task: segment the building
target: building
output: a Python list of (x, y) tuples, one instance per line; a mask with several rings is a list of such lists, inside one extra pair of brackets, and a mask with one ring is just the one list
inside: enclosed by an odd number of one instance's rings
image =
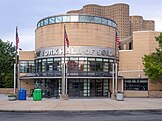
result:
[(121, 44), (121, 49), (125, 49), (129, 50), (132, 49), (132, 37), (133, 31), (141, 31), (150, 30), (154, 31), (155, 29), (155, 24), (153, 20), (144, 20), (142, 16), (130, 16), (129, 13), (129, 5), (124, 3), (118, 3), (113, 5), (107, 6), (102, 6), (94, 4), (91, 4), (83, 6), (83, 8), (79, 10), (72, 10), (67, 12), (68, 14), (72, 14), (76, 13), (81, 14), (87, 14), (101, 16), (112, 19), (113, 20), (117, 23), (118, 27), (118, 30), (120, 34), (120, 38), (122, 42), (123, 41)]
[[(153, 52), (157, 46), (155, 38), (160, 33), (154, 31), (154, 21), (143, 20), (143, 17), (139, 16), (129, 16), (129, 5), (125, 4), (115, 4), (111, 6), (87, 5), (82, 8), (84, 9), (73, 11), (69, 11), (68, 14), (52, 16), (42, 19), (37, 23), (37, 27), (35, 33), (35, 51), (19, 51), (20, 75), (20, 83), (21, 87), (25, 87), (27, 90), (27, 94), (31, 94), (31, 91), (35, 88), (40, 88), (43, 90), (44, 96), (52, 96), (57, 97), (61, 94), (62, 86), (62, 67), (64, 52), (63, 46), (64, 42), (64, 27), (66, 24), (66, 29), (70, 43), (70, 47), (66, 49), (67, 77), (68, 86), (67, 90), (70, 97), (110, 97), (118, 91), (124, 92), (124, 97), (162, 97), (162, 83), (159, 79), (156, 83), (148, 79), (143, 72), (142, 57), (146, 54)], [(115, 73), (113, 68), (116, 62), (117, 62), (119, 66), (118, 79), (117, 84), (114, 80), (113, 72)], [(125, 48), (128, 50), (118, 50), (116, 44), (117, 30), (119, 31), (121, 38), (121, 49)], [(148, 30), (150, 31), (143, 31)]]
[(133, 32), (133, 50), (120, 50), (119, 55), (120, 59), (119, 64), (119, 75), (122, 75), (124, 86), (123, 84), (125, 98), (126, 97), (162, 97), (162, 81), (160, 78), (158, 81), (150, 80), (145, 74), (143, 70), (144, 68), (142, 60), (142, 56), (143, 58), (145, 54), (146, 55), (155, 51), (156, 47), (158, 47), (158, 44), (154, 38), (160, 35), (160, 32), (150, 31), (135, 31), (137, 32)]
[[(70, 43), (70, 47), (66, 49), (66, 61), (67, 65), (68, 85), (68, 93), (70, 97), (90, 97), (103, 96), (110, 97), (110, 93), (112, 92), (112, 72), (113, 64), (116, 60), (118, 63), (118, 55), (115, 54), (115, 45), (117, 24), (113, 20), (106, 18), (98, 16), (86, 15), (78, 14), (74, 15), (66, 14), (64, 15), (50, 16), (39, 21), (35, 33), (35, 52), (26, 52), (20, 51), (19, 55), (20, 67), (20, 73), (21, 87), (26, 87), (28, 93), (32, 89), (37, 88), (41, 88), (46, 96), (59, 96), (61, 92), (62, 72), (62, 67), (64, 52), (64, 25), (66, 25), (66, 29), (69, 39)], [(122, 89), (120, 85), (119, 87), (122, 92)], [(122, 83), (121, 79), (118, 83)]]

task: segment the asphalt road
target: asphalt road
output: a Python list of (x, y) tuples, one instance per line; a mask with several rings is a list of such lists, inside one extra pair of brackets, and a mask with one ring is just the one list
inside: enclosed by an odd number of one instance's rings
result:
[(162, 111), (95, 111), (83, 112), (75, 111), (77, 112), (65, 111), (55, 111), (51, 112), (0, 112), (0, 121), (162, 121)]

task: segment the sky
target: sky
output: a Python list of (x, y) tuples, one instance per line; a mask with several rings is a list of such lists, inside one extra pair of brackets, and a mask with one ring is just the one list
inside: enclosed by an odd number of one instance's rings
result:
[(144, 21), (145, 20), (154, 20), (155, 22), (155, 31), (159, 31), (162, 32), (162, 0), (0, 0), (0, 38), (4, 41), (9, 41), (14, 43), (12, 44), (15, 44), (16, 26), (18, 26), (18, 31), (20, 43), (19, 42), (19, 47), (23, 50), (34, 50), (35, 48), (35, 34), (36, 26), (37, 22), (43, 18), (54, 15), (61, 14), (65, 14), (67, 11), (81, 9), (84, 5), (89, 4), (97, 4), (105, 6), (108, 6), (117, 3), (124, 3), (129, 4), (130, 8), (130, 15), (138, 15), (143, 16)]

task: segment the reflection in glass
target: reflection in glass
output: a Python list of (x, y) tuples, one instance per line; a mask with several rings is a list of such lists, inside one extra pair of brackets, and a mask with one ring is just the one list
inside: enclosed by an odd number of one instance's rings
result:
[(49, 19), (49, 24), (51, 24), (55, 23), (55, 19), (56, 18), (52, 17), (50, 18)]
[(88, 71), (95, 71), (96, 65), (95, 58), (88, 58)]
[(79, 16), (79, 21), (81, 22), (85, 22), (85, 20), (86, 16)]
[(61, 22), (62, 22), (62, 16), (58, 16), (57, 18), (56, 16), (56, 23)]
[(87, 71), (87, 58), (79, 58), (79, 71), (83, 72), (81, 71)]
[(41, 26), (45, 26), (43, 24), (43, 21), (41, 21), (40, 24)]
[(20, 61), (20, 73), (34, 73), (35, 65), (34, 66), (34, 61), (29, 61), (25, 60), (27, 61)]
[(108, 25), (107, 24), (107, 20), (103, 18), (102, 19), (102, 24)]
[(47, 71), (53, 71), (53, 58), (48, 58), (47, 61)]
[(68, 15), (60, 16), (62, 15), (58, 16), (56, 16), (50, 17), (40, 21), (41, 22), (38, 22), (37, 26), (38, 28), (42, 26), (44, 26), (50, 24), (58, 23), (63, 22), (86, 22), (93, 23), (102, 24), (107, 26), (111, 26), (115, 28), (117, 27), (117, 24), (113, 21), (109, 19), (104, 18), (96, 16), (86, 15), (71, 15), (73, 16)]
[(63, 16), (63, 22), (70, 22), (70, 16)]
[(95, 17), (95, 23), (101, 23), (101, 18), (97, 17)]
[(47, 25), (48, 23), (48, 19), (45, 19), (44, 21), (44, 25)]
[(71, 16), (71, 22), (78, 22), (78, 16)]
[(78, 58), (70, 58), (70, 59), (67, 64), (68, 66), (68, 72), (73, 72), (76, 71), (74, 72), (78, 71)]

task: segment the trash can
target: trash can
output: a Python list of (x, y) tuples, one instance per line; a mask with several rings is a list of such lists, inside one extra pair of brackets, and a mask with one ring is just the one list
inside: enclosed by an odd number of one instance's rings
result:
[(34, 89), (33, 96), (33, 100), (36, 101), (41, 101), (42, 99), (42, 90), (40, 89)]
[(21, 88), (19, 91), (19, 100), (26, 100), (26, 89), (25, 88)]
[(124, 96), (122, 92), (117, 92), (116, 96), (116, 100), (119, 101), (123, 101), (124, 100)]

